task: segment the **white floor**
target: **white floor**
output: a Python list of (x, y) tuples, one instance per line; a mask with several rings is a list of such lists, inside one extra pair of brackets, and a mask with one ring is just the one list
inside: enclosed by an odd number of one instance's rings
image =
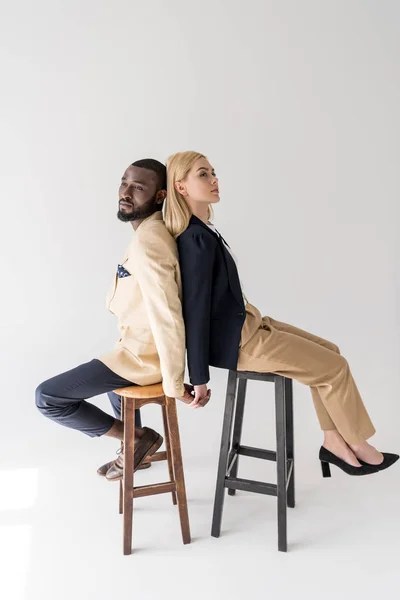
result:
[[(322, 480), (316, 455), (319, 433), (315, 423), (310, 427), (312, 439), (304, 432), (303, 419), (312, 416), (311, 404), (297, 413), (297, 507), (289, 512), (288, 534), (290, 551), (286, 554), (277, 552), (276, 503), (274, 498), (240, 492), (234, 497), (226, 497), (222, 533), (219, 539), (210, 538), (210, 528), (222, 407), (215, 399), (204, 411), (191, 411), (181, 404), (179, 408), (192, 538), (191, 545), (182, 545), (177, 511), (168, 495), (137, 499), (134, 512), (134, 553), (128, 557), (122, 555), (122, 527), (117, 508), (118, 485), (108, 483), (96, 475), (96, 466), (112, 457), (116, 444), (110, 439), (93, 440), (45, 420), (33, 408), (28, 410), (28, 418), (20, 430), (7, 430), (1, 441), (2, 454), (0, 512), (0, 597), (5, 600), (96, 600), (137, 595), (150, 600), (162, 598), (258, 598), (275, 597), (284, 600), (291, 598), (324, 599), (398, 598), (400, 591), (399, 558), (400, 523), (399, 512), (400, 472), (398, 467), (366, 478), (350, 478), (334, 468), (331, 480)], [(240, 476), (274, 481), (273, 464), (241, 457)], [(136, 475), (139, 483), (167, 480), (166, 463), (159, 463)], [(260, 421), (259, 429), (244, 430), (245, 442), (261, 445), (261, 434), (265, 427)], [(150, 407), (146, 415), (147, 423), (159, 428), (160, 420), (157, 407)], [(269, 436), (273, 428), (272, 420), (268, 424)]]

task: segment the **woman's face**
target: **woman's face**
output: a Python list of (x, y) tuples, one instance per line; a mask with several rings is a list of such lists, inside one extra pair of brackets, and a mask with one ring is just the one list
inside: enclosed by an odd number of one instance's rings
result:
[(201, 158), (195, 162), (185, 179), (175, 183), (177, 189), (187, 200), (209, 204), (216, 203), (220, 201), (218, 182), (214, 169), (210, 164), (207, 159)]

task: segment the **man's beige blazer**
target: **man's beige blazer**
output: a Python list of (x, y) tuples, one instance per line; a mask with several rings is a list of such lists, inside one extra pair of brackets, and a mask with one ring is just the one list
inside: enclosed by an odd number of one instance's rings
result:
[(104, 364), (120, 376), (138, 385), (148, 385), (162, 381), (165, 394), (171, 397), (182, 396), (184, 392), (185, 334), (181, 303), (181, 279), (176, 242), (165, 227), (161, 212), (157, 212), (144, 220), (137, 229), (121, 264), (123, 276), (115, 275), (112, 287), (107, 297), (107, 308), (118, 317), (120, 338), (113, 350), (99, 357)]

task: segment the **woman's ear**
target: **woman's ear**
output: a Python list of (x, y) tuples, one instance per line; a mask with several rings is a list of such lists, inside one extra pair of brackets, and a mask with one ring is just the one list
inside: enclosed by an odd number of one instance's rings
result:
[(185, 185), (181, 182), (183, 181), (176, 181), (174, 185), (175, 189), (183, 196), (187, 196), (187, 191)]

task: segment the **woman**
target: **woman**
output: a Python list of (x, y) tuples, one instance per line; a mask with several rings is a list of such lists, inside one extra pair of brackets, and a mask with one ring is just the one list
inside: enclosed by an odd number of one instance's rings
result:
[(183, 311), (186, 330), (186, 340), (189, 372), (195, 395), (192, 405), (201, 407), (208, 398), (209, 365), (228, 369), (278, 373), (310, 386), (318, 418), (324, 434), (324, 440), (320, 452), (320, 461), (336, 465), (349, 475), (365, 475), (389, 468), (400, 456), (380, 452), (366, 441), (375, 431), (351, 374), (349, 366), (336, 345), (316, 336), (267, 316), (262, 317), (257, 308), (247, 302), (242, 289), (234, 256), (230, 248), (211, 222), (212, 214), (211, 204), (219, 202), (218, 180), (212, 166), (204, 155), (192, 151), (172, 155), (167, 162), (168, 185), (165, 218), (167, 228), (177, 240), (183, 285)]

